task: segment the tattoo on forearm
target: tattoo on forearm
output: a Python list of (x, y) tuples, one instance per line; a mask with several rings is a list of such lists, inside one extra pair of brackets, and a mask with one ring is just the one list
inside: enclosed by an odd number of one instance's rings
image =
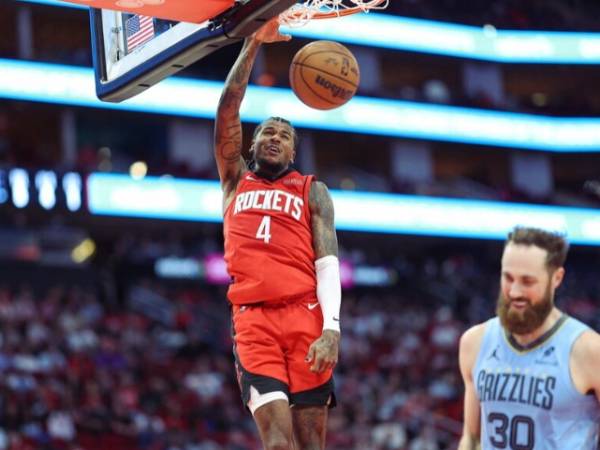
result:
[(232, 74), (232, 81), (238, 84), (242, 84), (246, 83), (247, 79), (248, 79), (253, 66), (254, 58), (248, 58), (249, 51), (247, 48), (245, 56), (247, 57), (236, 67)]
[(225, 116), (233, 116), (237, 114), (241, 103), (243, 98), (243, 92), (240, 92), (239, 88), (226, 88), (223, 92), (221, 97), (219, 101), (219, 114), (224, 118), (228, 118)]
[(232, 68), (225, 83), (225, 87), (219, 105), (220, 107), (224, 107), (228, 109), (232, 107), (238, 109), (245, 93), (257, 50), (256, 46), (245, 45), (238, 59)]

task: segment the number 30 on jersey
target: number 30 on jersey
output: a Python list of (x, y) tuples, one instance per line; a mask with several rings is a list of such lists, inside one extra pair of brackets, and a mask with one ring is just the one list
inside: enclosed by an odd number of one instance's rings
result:
[(264, 216), (259, 226), (256, 234), (256, 238), (262, 240), (268, 244), (271, 238), (270, 230), (271, 222), (271, 216)]

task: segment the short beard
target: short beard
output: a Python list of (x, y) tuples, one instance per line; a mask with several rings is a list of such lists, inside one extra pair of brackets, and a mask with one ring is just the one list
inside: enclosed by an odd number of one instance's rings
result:
[(523, 311), (513, 310), (510, 309), (510, 301), (504, 297), (500, 290), (497, 301), (496, 312), (500, 320), (503, 327), (512, 334), (521, 335), (529, 334), (541, 326), (551, 312), (554, 306), (554, 296), (549, 283), (541, 302), (532, 305), (528, 299), (524, 299), (530, 304)]
[(254, 157), (253, 159), (254, 163), (254, 167), (262, 174), (267, 175), (268, 178), (276, 177), (281, 173), (287, 168), (285, 164), (281, 163), (273, 163)]

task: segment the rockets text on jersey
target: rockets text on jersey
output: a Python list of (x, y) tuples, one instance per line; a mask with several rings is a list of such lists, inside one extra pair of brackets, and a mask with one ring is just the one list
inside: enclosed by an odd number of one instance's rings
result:
[(240, 193), (236, 195), (234, 202), (233, 214), (235, 215), (249, 209), (257, 209), (277, 211), (289, 214), (298, 221), (301, 219), (304, 202), (302, 198), (285, 191), (279, 190), (255, 190)]

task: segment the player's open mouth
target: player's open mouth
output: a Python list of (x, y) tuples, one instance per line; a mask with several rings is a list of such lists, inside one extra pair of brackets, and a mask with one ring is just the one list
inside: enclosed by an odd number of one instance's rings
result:
[(520, 300), (511, 300), (509, 305), (517, 309), (523, 309), (529, 306), (529, 302), (527, 300), (523, 300), (519, 299)]
[(271, 154), (277, 155), (281, 152), (280, 151), (278, 147), (273, 145), (270, 145), (266, 147), (267, 152)]

